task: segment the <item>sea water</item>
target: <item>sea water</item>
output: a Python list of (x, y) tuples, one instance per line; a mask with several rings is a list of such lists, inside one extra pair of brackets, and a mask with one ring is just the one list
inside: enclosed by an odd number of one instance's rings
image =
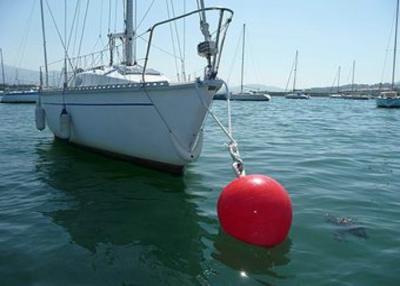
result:
[[(400, 285), (400, 146), (400, 110), (377, 109), (374, 101), (358, 101), (335, 99), (290, 100), (274, 97), (271, 102), (232, 102), (234, 135), (237, 139), (247, 172), (272, 176), (285, 186), (292, 199), (294, 215), (292, 227), (287, 240), (277, 247), (268, 249), (252, 246), (231, 238), (221, 230), (216, 213), (216, 202), (222, 188), (234, 178), (224, 135), (210, 116), (205, 127), (203, 152), (197, 161), (189, 165), (183, 177), (176, 177), (98, 155), (54, 140), (49, 129), (39, 133), (34, 126), (34, 105), (0, 104), (0, 285)], [(214, 102), (214, 111), (226, 122), (226, 102)]]

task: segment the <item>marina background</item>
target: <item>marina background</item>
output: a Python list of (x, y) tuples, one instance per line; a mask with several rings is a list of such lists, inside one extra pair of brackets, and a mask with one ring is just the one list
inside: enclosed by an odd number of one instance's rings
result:
[[(352, 60), (357, 60), (355, 82), (369, 84), (390, 81), (390, 61), (393, 51), (390, 45), (394, 33), (395, 1), (369, 0), (332, 0), (328, 1), (312, 0), (303, 1), (291, 0), (254, 0), (246, 6), (241, 0), (220, 1), (207, 1), (207, 5), (220, 6), (228, 6), (234, 10), (235, 14), (228, 34), (219, 75), (233, 86), (240, 85), (240, 53), (235, 52), (240, 41), (242, 24), (247, 23), (247, 46), (245, 79), (248, 84), (261, 84), (281, 88), (285, 87), (296, 48), (300, 53), (298, 80), (298, 88), (305, 88), (331, 86), (338, 66), (342, 66), (342, 84), (350, 83)], [(0, 25), (2, 29), (0, 36), (0, 46), (3, 50), (5, 64), (14, 67), (24, 68), (38, 72), (39, 66), (43, 65), (41, 32), (38, 0), (15, 1), (9, 0), (1, 0), (0, 5)], [(109, 19), (108, 0), (90, 1), (85, 36), (85, 40), (82, 44), (81, 54), (88, 54), (103, 48), (107, 42)], [(49, 63), (61, 59), (64, 53), (50, 16), (46, 11), (47, 44), (49, 52)], [(139, 33), (143, 32), (155, 21), (168, 18), (165, 1), (156, 1), (140, 26)], [(122, 30), (122, 1), (112, 1), (110, 30)], [(194, 51), (199, 35), (197, 22), (187, 21), (187, 53)], [(48, 0), (61, 31), (63, 31), (64, 5), (57, 5), (57, 1)], [(169, 56), (163, 54), (157, 58), (157, 64), (165, 62), (165, 68), (161, 72), (175, 75), (174, 65)], [(68, 28), (73, 18), (75, 1), (68, 1)], [(139, 1), (140, 20), (152, 1)], [(172, 54), (168, 30), (164, 39), (160, 39), (160, 43)], [(183, 1), (175, 1), (176, 15), (183, 11)], [(143, 57), (145, 41), (139, 40), (139, 58)], [(185, 1), (187, 11), (195, 7), (195, 1)], [(81, 1), (80, 10), (82, 19), (86, 1)], [(13, 84), (16, 78), (14, 70), (10, 76)], [(195, 72), (187, 66), (188, 72)], [(186, 56), (188, 63), (193, 60)], [(35, 76), (35, 81), (39, 82), (39, 77)], [(182, 31), (181, 22), (178, 31)]]

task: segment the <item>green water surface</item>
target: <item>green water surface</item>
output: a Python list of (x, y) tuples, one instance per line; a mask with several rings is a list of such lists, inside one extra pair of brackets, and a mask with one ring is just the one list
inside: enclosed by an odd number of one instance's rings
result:
[[(49, 130), (38, 132), (34, 127), (34, 105), (0, 104), (0, 285), (400, 285), (400, 141), (400, 110), (376, 109), (374, 101), (357, 101), (334, 99), (314, 99), (303, 101), (274, 98), (271, 103), (233, 102), (233, 126), (248, 173), (258, 173), (272, 176), (282, 183), (290, 194), (293, 204), (294, 218), (289, 238), (274, 250), (251, 246), (231, 238), (220, 230), (215, 208), (221, 188), (234, 178), (225, 144), (226, 139), (210, 117), (205, 128), (204, 145), (201, 157), (187, 168), (185, 176), (176, 177), (90, 153), (54, 140)], [(348, 226), (333, 224), (331, 217), (350, 217), (354, 226), (364, 229), (364, 235), (348, 231)], [(214, 109), (225, 120), (225, 102), (215, 102)]]

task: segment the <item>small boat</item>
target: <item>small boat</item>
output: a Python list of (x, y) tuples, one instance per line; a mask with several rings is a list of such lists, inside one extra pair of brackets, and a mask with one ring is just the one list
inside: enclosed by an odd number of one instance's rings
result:
[(230, 100), (237, 101), (269, 101), (271, 100), (271, 96), (268, 94), (263, 92), (255, 91), (245, 91), (239, 93), (231, 94), (230, 99)]
[(397, 91), (387, 91), (385, 92), (381, 92), (380, 96), (376, 99), (376, 101), (377, 107), (386, 108), (400, 108), (400, 96), (399, 96)]
[[(341, 70), (341, 66), (338, 67), (337, 76), (337, 92), (333, 94), (331, 94), (330, 93), (329, 98), (339, 99), (337, 98), (342, 98), (343, 96), (344, 95), (340, 93), (340, 78)], [(334, 81), (335, 83), (335, 80)]]
[(36, 90), (29, 90), (25, 91), (13, 91), (4, 93), (0, 101), (2, 103), (34, 103), (37, 101), (38, 97), (38, 91)]
[(301, 91), (294, 91), (290, 93), (286, 95), (285, 94), (285, 98), (290, 99), (310, 99), (310, 96), (307, 94)]
[(362, 94), (356, 91), (355, 88), (354, 80), (355, 76), (355, 71), (356, 61), (354, 60), (353, 59), (352, 77), (351, 92), (347, 94), (344, 94), (343, 97), (344, 99), (359, 100), (369, 100), (370, 98), (370, 96), (368, 95)]
[[(293, 91), (285, 95), (285, 98), (290, 99), (310, 99), (310, 96), (302, 91), (296, 90), (296, 78), (297, 74), (298, 56), (298, 50), (296, 50), (295, 60), (294, 67), (294, 73), (293, 86)], [(290, 75), (289, 78), (290, 80)]]
[(335, 99), (339, 98), (343, 98), (343, 94), (331, 94), (330, 93), (329, 98), (335, 98)]
[(264, 92), (254, 91), (244, 91), (244, 84), (243, 86), (244, 78), (244, 66), (245, 44), (245, 35), (246, 27), (244, 23), (243, 25), (243, 34), (242, 51), (242, 55), (241, 76), (241, 88), (239, 93), (231, 93), (230, 96), (230, 100), (241, 101), (270, 101), (272, 97), (268, 94)]
[(395, 29), (394, 48), (393, 59), (392, 80), (391, 91), (381, 92), (379, 96), (376, 100), (376, 103), (377, 107), (382, 108), (400, 108), (400, 97), (398, 93), (395, 88), (395, 71), (396, 63), (397, 41), (398, 28), (399, 8), (399, 0), (397, 0), (396, 11), (396, 24)]
[[(217, 77), (220, 58), (226, 32), (234, 12), (228, 8), (214, 7), (204, 7), (204, 0), (198, 1), (199, 9), (154, 24), (147, 32), (148, 38), (146, 54), (143, 65), (138, 64), (133, 51), (136, 32), (133, 26), (133, 0), (125, 0), (125, 32), (108, 35), (111, 62), (107, 65), (84, 70), (77, 69), (70, 80), (67, 80), (67, 59), (64, 60), (64, 87), (60, 89), (44, 88), (40, 93), (36, 111), (36, 125), (39, 130), (44, 129), (46, 124), (55, 136), (67, 142), (88, 148), (115, 157), (171, 173), (182, 174), (186, 165), (200, 156), (203, 140), (203, 127), (214, 95), (220, 89), (224, 82)], [(173, 83), (161, 73), (147, 67), (153, 36), (158, 27), (196, 14), (200, 16), (200, 27), (204, 38), (197, 47), (197, 54), (207, 62), (203, 77), (191, 82)], [(210, 12), (217, 12), (219, 19), (219, 25), (211, 34), (206, 16)], [(113, 52), (120, 39), (124, 48), (123, 62), (118, 63), (113, 62)], [(46, 49), (44, 44), (45, 65), (47, 71)]]

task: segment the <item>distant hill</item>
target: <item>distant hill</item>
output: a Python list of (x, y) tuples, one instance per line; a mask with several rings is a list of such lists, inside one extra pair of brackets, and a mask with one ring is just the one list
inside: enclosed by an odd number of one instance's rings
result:
[[(386, 90), (391, 88), (391, 84), (389, 83), (377, 83), (373, 84), (354, 84), (354, 90), (357, 91), (365, 91), (382, 90)], [(328, 93), (335, 92), (337, 91), (337, 87), (315, 87), (311, 88), (305, 90), (308, 92), (323, 93)], [(350, 84), (344, 85), (340, 86), (340, 91), (343, 92), (350, 92), (352, 89), (351, 83)], [(396, 88), (399, 89), (400, 85), (399, 83), (396, 83)]]
[(35, 71), (27, 69), (19, 68), (17, 68), (13, 66), (4, 65), (5, 79), (5, 83), (10, 85), (15, 84), (39, 84), (39, 83), (40, 77), (39, 79), (40, 74), (39, 71)]
[[(40, 72), (28, 69), (18, 68), (14, 66), (4, 65), (5, 79), (5, 83), (9, 85), (39, 85), (40, 79)], [(59, 78), (59, 72), (49, 71), (49, 81), (51, 85), (55, 85)], [(2, 83), (1, 72), (0, 74), (0, 83)]]

